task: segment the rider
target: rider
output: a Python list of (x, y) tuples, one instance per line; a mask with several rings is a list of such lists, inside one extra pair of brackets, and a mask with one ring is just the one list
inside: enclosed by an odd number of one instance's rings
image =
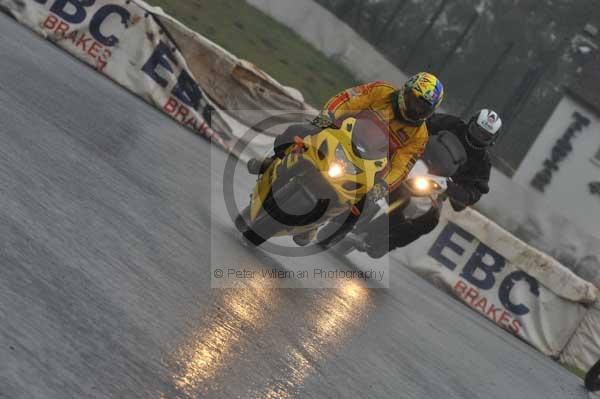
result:
[[(248, 163), (248, 170), (254, 174), (261, 174), (276, 157), (282, 157), (286, 148), (293, 142), (295, 136), (303, 137), (320, 132), (323, 128), (339, 126), (344, 119), (350, 117), (373, 119), (385, 127), (389, 135), (389, 144), (388, 167), (381, 174), (382, 185), (392, 190), (399, 186), (424, 150), (429, 138), (426, 122), (443, 101), (444, 93), (443, 84), (433, 75), (422, 71), (408, 79), (401, 89), (384, 82), (373, 82), (345, 90), (329, 100), (317, 118), (309, 125), (293, 125), (275, 140), (274, 146), (275, 156), (264, 160), (251, 159)], [(294, 238), (299, 245), (307, 245), (314, 236), (314, 231)]]
[[(502, 125), (501, 119), (494, 110), (483, 109), (478, 112), (466, 123), (456, 116), (444, 114), (434, 114), (427, 122), (427, 126), (431, 135), (435, 135), (443, 131), (449, 131), (456, 135), (462, 143), (467, 154), (467, 162), (463, 164), (448, 183), (448, 187), (446, 193), (454, 210), (459, 212), (479, 201), (481, 197), (489, 192), (489, 184), (491, 165), (489, 149), (495, 142), (499, 136)], [(440, 214), (440, 207), (433, 207), (427, 213), (413, 220), (404, 220), (400, 214), (396, 216), (402, 220), (393, 221), (394, 215), (390, 215), (389, 228), (389, 248), (384, 248), (381, 244), (381, 237), (374, 237), (371, 243), (367, 238), (367, 245), (369, 254), (374, 257), (381, 257), (387, 252), (399, 247), (408, 245), (423, 235), (430, 233), (438, 225)]]

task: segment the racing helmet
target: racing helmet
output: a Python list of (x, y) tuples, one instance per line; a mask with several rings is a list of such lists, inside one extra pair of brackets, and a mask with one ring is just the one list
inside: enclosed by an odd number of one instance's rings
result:
[(468, 130), (467, 139), (470, 145), (479, 148), (484, 148), (493, 145), (497, 139), (502, 126), (502, 120), (494, 110), (482, 109), (471, 118), (468, 124)]
[(444, 88), (440, 80), (432, 74), (425, 72), (421, 72), (409, 78), (398, 94), (396, 108), (403, 120), (413, 123), (421, 123), (428, 119), (436, 110), (442, 102), (444, 97)]

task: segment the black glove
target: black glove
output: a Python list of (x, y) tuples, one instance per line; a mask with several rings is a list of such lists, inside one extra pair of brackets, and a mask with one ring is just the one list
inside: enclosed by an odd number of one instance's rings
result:
[(470, 203), (470, 197), (469, 192), (459, 185), (455, 183), (450, 181), (448, 185), (447, 189), (445, 193), (450, 197), (450, 201), (454, 210), (459, 212), (465, 209)]
[(328, 112), (321, 112), (311, 123), (316, 126), (325, 129), (334, 126), (334, 118), (332, 114)]

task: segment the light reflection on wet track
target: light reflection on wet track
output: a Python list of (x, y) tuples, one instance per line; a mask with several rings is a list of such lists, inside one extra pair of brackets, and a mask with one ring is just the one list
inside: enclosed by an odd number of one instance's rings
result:
[[(251, 329), (258, 335), (267, 327), (271, 319), (280, 316), (281, 311), (279, 300), (282, 289), (272, 287), (276, 280), (270, 279), (250, 280), (249, 288), (233, 289), (224, 289), (224, 294), (213, 314), (208, 315), (202, 321), (202, 328), (190, 335), (172, 356), (178, 372), (173, 375), (174, 386), (187, 397), (191, 397), (200, 392), (206, 393), (218, 390), (222, 379), (221, 371), (235, 367), (237, 357), (246, 355), (242, 337)], [(294, 327), (299, 330), (293, 344), (287, 345), (280, 356), (285, 359), (286, 365), (285, 369), (278, 372), (266, 386), (254, 388), (249, 394), (255, 398), (290, 398), (299, 393), (305, 378), (314, 372), (315, 365), (324, 360), (328, 353), (334, 352), (339, 345), (343, 345), (345, 338), (364, 323), (366, 312), (370, 305), (370, 294), (368, 289), (353, 281), (348, 281), (340, 288), (327, 290), (324, 301), (318, 304), (316, 311), (311, 307), (306, 312), (308, 322)]]
[(276, 382), (269, 384), (264, 390), (253, 393), (252, 397), (268, 399), (286, 398), (295, 397), (300, 393), (300, 389), (307, 376), (314, 372), (315, 365), (322, 361), (329, 351), (334, 351), (337, 345), (342, 345), (347, 335), (352, 333), (355, 328), (362, 324), (362, 320), (369, 305), (369, 291), (358, 283), (350, 280), (342, 288), (330, 290), (330, 296), (319, 307), (313, 318), (312, 323), (307, 325), (299, 335), (298, 343), (287, 347), (284, 355), (287, 360), (287, 374), (275, 379)]
[(257, 280), (250, 280), (249, 288), (231, 289), (225, 289), (221, 304), (210, 314), (203, 321), (201, 330), (193, 333), (177, 351), (174, 355), (176, 366), (179, 371), (173, 376), (174, 384), (177, 389), (191, 397), (198, 392), (207, 392), (209, 388), (215, 390), (216, 377), (229, 364), (235, 363), (236, 356), (243, 355), (243, 348), (239, 348), (241, 339), (249, 329), (259, 332), (268, 323), (270, 318), (277, 307), (277, 296), (280, 291), (272, 287), (274, 280)]

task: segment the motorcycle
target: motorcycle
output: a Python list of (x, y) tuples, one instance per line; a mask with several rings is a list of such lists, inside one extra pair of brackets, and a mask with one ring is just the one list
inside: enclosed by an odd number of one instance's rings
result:
[(255, 245), (259, 246), (272, 237), (291, 236), (313, 231), (333, 218), (345, 213), (360, 214), (358, 205), (366, 194), (372, 190), (376, 180), (376, 174), (387, 166), (388, 140), (385, 129), (369, 119), (348, 118), (342, 122), (340, 127), (325, 128), (319, 133), (302, 138), (296, 137), (293, 143), (286, 150), (283, 158), (274, 160), (264, 173), (259, 176), (251, 197), (250, 203), (236, 218), (235, 225), (248, 241)]
[(450, 132), (442, 132), (431, 138), (421, 158), (416, 162), (406, 179), (399, 188), (390, 193), (387, 198), (372, 198), (366, 204), (364, 209), (355, 225), (344, 235), (338, 233), (344, 230), (339, 224), (332, 222), (319, 231), (318, 240), (325, 243), (326, 248), (334, 248), (335, 252), (345, 256), (355, 250), (367, 252), (367, 237), (372, 234), (382, 234), (389, 229), (389, 215), (393, 212), (401, 212), (404, 220), (415, 219), (425, 214), (434, 207), (439, 209), (446, 197), (444, 194), (452, 177), (467, 160), (466, 151), (458, 138)]

